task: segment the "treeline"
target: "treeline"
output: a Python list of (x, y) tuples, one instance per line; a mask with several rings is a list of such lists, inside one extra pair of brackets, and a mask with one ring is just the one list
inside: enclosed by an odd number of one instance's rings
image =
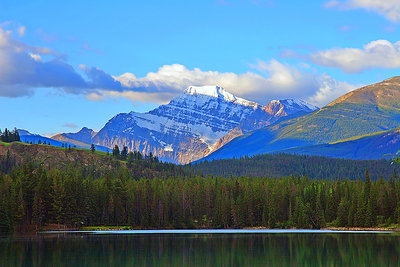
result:
[[(41, 139), (39, 139), (38, 138), (37, 143), (34, 142), (36, 141), (31, 141), (25, 140), (26, 145), (27, 144), (38, 144), (51, 145), (50, 141), (46, 142), (46, 140), (43, 141), (43, 143)], [(64, 144), (62, 144), (62, 147), (64, 147)], [(65, 144), (65, 147), (67, 147), (67, 144)]]
[(0, 141), (8, 143), (16, 141), (21, 141), (20, 138), (20, 136), (17, 129), (15, 127), (13, 131), (11, 131), (6, 128), (5, 129), (3, 133), (0, 128)]
[(0, 173), (0, 229), (5, 230), (17, 230), (31, 224), (39, 227), (52, 223), (62, 224), (72, 227), (109, 225), (110, 226), (124, 225), (136, 228), (220, 228), (264, 227), (277, 228), (321, 228), (328, 225), (342, 227), (372, 227), (384, 224), (400, 223), (400, 180), (394, 172), (389, 178), (372, 181), (365, 173), (365, 182), (361, 180), (313, 180), (306, 176), (291, 176), (278, 178), (256, 177), (225, 178), (212, 176), (169, 175), (161, 176), (150, 179), (133, 176), (126, 167), (104, 174), (94, 174), (72, 166), (64, 169), (54, 168), (47, 170), (40, 166), (27, 163), (20, 167), (16, 167), (8, 174)]
[[(138, 151), (130, 151), (128, 154), (128, 150), (127, 146), (122, 147), (124, 148), (120, 151), (119, 147), (120, 146), (116, 145), (113, 149), (112, 154), (114, 158), (119, 160), (131, 162), (132, 161), (139, 161), (143, 160), (145, 161), (158, 163), (159, 161), (158, 157), (154, 156), (152, 152), (151, 152), (147, 155), (148, 154), (143, 154)], [(92, 143), (91, 150), (93, 152), (95, 151), (94, 146)]]
[(276, 154), (265, 154), (248, 157), (249, 156), (242, 157), (235, 159), (224, 159), (200, 162), (185, 166), (203, 175), (210, 175), (227, 177), (236, 176), (256, 176), (261, 177), (265, 176), (272, 177), (277, 177), (293, 175), (308, 176), (313, 179), (348, 179), (355, 180), (359, 179), (363, 180), (365, 176), (365, 170), (368, 169), (372, 180), (380, 179), (380, 176), (386, 177), (390, 177), (395, 169), (399, 171), (398, 164), (394, 165), (389, 161), (384, 159), (378, 160), (358, 160), (331, 158), (317, 156), (297, 155), (278, 153)]

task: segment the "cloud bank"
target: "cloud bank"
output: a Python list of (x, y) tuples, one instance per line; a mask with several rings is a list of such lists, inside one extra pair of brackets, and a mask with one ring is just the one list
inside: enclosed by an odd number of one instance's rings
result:
[[(220, 85), (233, 94), (261, 103), (266, 103), (269, 99), (300, 98), (319, 106), (325, 105), (335, 97), (355, 88), (349, 84), (336, 81), (325, 74), (321, 75), (312, 72), (306, 67), (293, 66), (273, 59), (267, 62), (259, 60), (256, 64), (251, 65), (252, 71), (240, 74), (230, 72), (204, 71), (198, 68), (191, 69), (179, 64), (165, 65), (159, 68), (157, 72), (150, 72), (144, 77), (137, 77), (131, 73), (126, 73), (119, 76), (113, 76), (100, 69), (82, 64), (78, 68), (85, 74), (83, 75), (65, 61), (64, 57), (48, 48), (30, 46), (12, 38), (12, 32), (0, 29), (0, 81), (0, 97), (12, 97), (29, 96), (33, 94), (36, 88), (45, 87), (64, 91), (64, 93), (85, 95), (88, 100), (99, 101), (108, 98), (116, 98), (121, 97), (136, 101), (142, 101), (156, 103), (166, 103), (173, 98), (181, 94), (187, 86)], [(47, 62), (42, 58), (50, 58)], [(314, 61), (319, 61), (317, 56)], [(19, 34), (25, 31), (25, 27)]]
[(300, 98), (319, 106), (323, 106), (338, 97), (356, 88), (355, 86), (344, 82), (339, 82), (325, 74), (319, 75), (291, 65), (282, 63), (274, 59), (268, 62), (258, 60), (257, 64), (250, 66), (255, 70), (261, 73), (250, 72), (239, 74), (228, 72), (206, 71), (196, 68), (192, 70), (180, 64), (166, 65), (159, 68), (157, 72), (150, 72), (144, 77), (139, 78), (131, 73), (126, 73), (122, 75), (112, 77), (123, 86), (117, 90), (98, 90), (87, 95), (88, 99), (98, 101), (108, 97), (121, 97), (136, 101), (166, 103), (174, 97), (182, 93), (183, 89), (189, 86), (218, 85), (230, 92), (241, 97), (261, 103), (265, 103), (271, 99), (294, 98)]
[[(5, 31), (0, 28), (0, 96), (13, 97), (28, 95), (32, 95), (35, 87), (56, 87), (65, 88), (68, 90), (78, 90), (86, 85), (84, 79), (69, 65), (59, 58), (58, 54), (47, 48), (29, 46), (12, 38), (10, 31)], [(51, 55), (54, 57), (52, 60), (43, 62), (41, 55)]]
[(337, 48), (323, 51), (319, 51), (311, 54), (307, 57), (314, 63), (322, 66), (338, 68), (347, 73), (355, 73), (374, 68), (383, 68), (392, 69), (400, 67), (400, 42), (392, 43), (386, 40), (377, 40), (369, 43), (361, 49), (355, 48)]
[(377, 13), (394, 22), (400, 22), (400, 0), (353, 0), (341, 1), (333, 0), (326, 3), (324, 7), (330, 8), (335, 7), (341, 9), (365, 9)]

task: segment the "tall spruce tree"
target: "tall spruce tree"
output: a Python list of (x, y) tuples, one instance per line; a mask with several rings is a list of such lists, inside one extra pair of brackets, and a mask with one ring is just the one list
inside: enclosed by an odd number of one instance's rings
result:
[(121, 152), (120, 159), (125, 161), (127, 158), (128, 153), (128, 149), (127, 146), (124, 146), (122, 151)]
[(113, 155), (116, 159), (120, 159), (120, 151), (118, 145), (115, 145), (114, 149), (113, 150)]

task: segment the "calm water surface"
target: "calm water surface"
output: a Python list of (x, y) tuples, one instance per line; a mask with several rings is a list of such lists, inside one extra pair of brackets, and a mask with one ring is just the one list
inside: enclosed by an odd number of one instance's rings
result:
[(384, 232), (356, 232), (272, 230), (233, 230), (179, 231), (120, 231), (44, 233), (31, 236), (0, 236), (0, 266), (400, 266), (400, 235), (396, 233)]

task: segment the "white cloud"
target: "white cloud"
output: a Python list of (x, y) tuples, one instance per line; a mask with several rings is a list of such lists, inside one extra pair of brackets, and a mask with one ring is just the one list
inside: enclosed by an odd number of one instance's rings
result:
[(24, 26), (20, 26), (18, 29), (18, 33), (20, 37), (23, 37), (25, 33), (26, 29), (26, 27)]
[(223, 87), (228, 91), (241, 97), (261, 103), (266, 103), (269, 99), (298, 98), (304, 99), (315, 105), (322, 106), (328, 103), (341, 94), (355, 88), (349, 84), (337, 81), (326, 75), (320, 75), (309, 72), (310, 67), (306, 64), (300, 64), (301, 68), (279, 62), (274, 59), (268, 62), (260, 61), (250, 67), (261, 72), (263, 75), (252, 72), (248, 72), (243, 74), (227, 73), (223, 73), (216, 71), (203, 71), (197, 68), (191, 70), (180, 64), (166, 65), (159, 68), (158, 72), (154, 72), (148, 73), (145, 77), (139, 78), (131, 73), (126, 73), (120, 76), (114, 78), (124, 86), (124, 89), (116, 91), (110, 90), (99, 90), (86, 96), (89, 100), (100, 101), (110, 97), (121, 97), (129, 99), (133, 101), (140, 101), (164, 104), (169, 102), (172, 98), (182, 93), (183, 89), (191, 85), (201, 86), (202, 85), (215, 84)]
[(342, 9), (358, 9), (360, 8), (375, 12), (381, 15), (394, 22), (400, 22), (400, 0), (353, 0), (341, 1), (333, 0), (325, 3), (325, 7), (329, 8), (336, 7)]
[(357, 88), (361, 87), (361, 85), (357, 86), (344, 82), (337, 81), (325, 74), (322, 74), (318, 79), (319, 83), (319, 87), (317, 91), (311, 96), (305, 99), (309, 102), (321, 107), (325, 105), (339, 97)]
[[(281, 63), (273, 59), (269, 62), (259, 61), (256, 65), (252, 65), (253, 68), (263, 72), (265, 76), (252, 72), (238, 74), (230, 72), (206, 71), (196, 68), (191, 70), (180, 64), (166, 65), (159, 68), (158, 72), (150, 72), (145, 77), (139, 78), (131, 73), (126, 73), (120, 76), (114, 78), (127, 88), (131, 88), (136, 92), (124, 95), (130, 98), (138, 97), (142, 100), (147, 99), (146, 94), (159, 94), (158, 101), (164, 102), (171, 98), (171, 96), (181, 94), (184, 88), (192, 85), (199, 86), (211, 84), (215, 84), (223, 87), (227, 90), (232, 93), (255, 101), (264, 102), (271, 98), (304, 96), (311, 93), (316, 86), (316, 82), (313, 75), (299, 70), (287, 64)], [(154, 96), (148, 98), (154, 100)]]
[(36, 61), (42, 61), (42, 57), (38, 54), (32, 53), (28, 53), (30, 57)]
[(386, 68), (391, 69), (400, 67), (400, 42), (392, 43), (386, 40), (377, 40), (369, 43), (362, 48), (364, 49), (352, 48), (338, 48), (315, 52), (308, 56), (313, 63), (324, 66), (338, 68), (347, 73), (355, 73), (374, 68)]

